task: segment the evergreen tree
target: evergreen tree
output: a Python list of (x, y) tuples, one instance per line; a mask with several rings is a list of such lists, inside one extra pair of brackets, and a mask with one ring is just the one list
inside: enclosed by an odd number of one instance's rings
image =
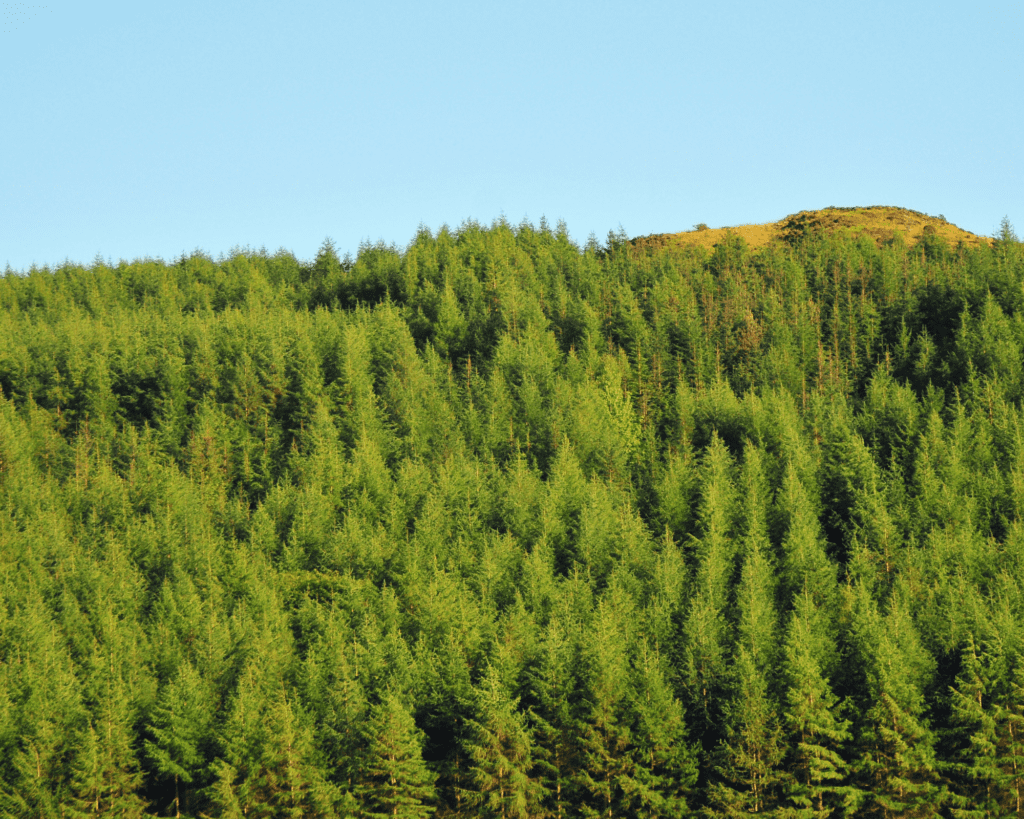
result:
[[(189, 662), (185, 662), (180, 667), (176, 676), (166, 684), (152, 713), (148, 731), (153, 739), (145, 741), (145, 754), (161, 779), (173, 780), (173, 810), (176, 817), (181, 816), (182, 810), (191, 814), (194, 789), (204, 787), (201, 781), (207, 761), (206, 751), (211, 740), (214, 700), (209, 686)], [(186, 793), (182, 799), (182, 784)]]
[(351, 794), (356, 787), (366, 747), (363, 734), (363, 724), (369, 709), (352, 655), (351, 635), (341, 622), (338, 612), (332, 612), (319, 639), (308, 650), (301, 672), (301, 692), (315, 724), (315, 737), (331, 780), (344, 792)]
[(371, 709), (365, 732), (368, 750), (358, 789), (363, 814), (370, 819), (423, 819), (434, 812), (435, 776), (422, 759), (422, 736), (413, 719), (396, 694), (387, 691), (380, 703)]
[(553, 618), (545, 633), (536, 665), (528, 670), (530, 707), (530, 720), (533, 725), (534, 755), (539, 768), (546, 813), (556, 819), (563, 819), (572, 812), (574, 800), (574, 778), (582, 763), (581, 739), (584, 728), (584, 714), (587, 704), (583, 687), (587, 666), (582, 640), (576, 630), (558, 618)]
[(906, 605), (904, 585), (899, 584), (892, 597), (889, 611), (882, 617), (862, 586), (857, 587), (854, 614), (857, 647), (867, 675), (868, 702), (864, 710), (858, 745), (859, 758), (856, 766), (865, 798), (864, 815), (888, 818), (899, 816), (936, 816), (949, 799), (948, 790), (941, 780), (933, 733), (925, 719), (925, 705), (922, 690), (931, 672), (931, 659), (925, 652)]
[(661, 668), (662, 660), (644, 642), (631, 675), (631, 709), (634, 715), (633, 737), (635, 745), (635, 773), (627, 787), (624, 801), (630, 806), (629, 815), (650, 819), (688, 815), (690, 801), (696, 788), (698, 773), (696, 752), (688, 740), (682, 704), (672, 691)]
[(211, 767), (217, 778), (207, 790), (208, 799), (222, 816), (311, 817), (330, 817), (335, 815), (334, 806), (341, 801), (341, 793), (327, 783), (319, 767), (311, 731), (302, 722), (293, 705), (282, 694), (266, 689), (264, 681), (257, 681), (250, 670), (241, 681), (225, 733), (224, 753)]
[(772, 813), (778, 800), (778, 790), (781, 777), (779, 768), (785, 753), (775, 705), (770, 698), (763, 669), (759, 667), (744, 646), (739, 651), (733, 667), (734, 695), (724, 708), (724, 716), (727, 721), (725, 735), (715, 754), (715, 771), (719, 779), (711, 784), (708, 798), (720, 815), (739, 817), (751, 813)]
[(855, 802), (855, 795), (847, 782), (850, 770), (844, 754), (851, 740), (850, 721), (842, 717), (839, 703), (822, 668), (822, 658), (836, 653), (836, 645), (822, 629), (822, 617), (809, 590), (797, 598), (785, 644), (785, 673), (786, 695), (784, 704), (783, 723), (787, 754), (784, 784), (786, 806), (780, 813), (793, 819), (821, 819), (838, 814), (841, 804)]
[(579, 739), (579, 768), (574, 779), (578, 809), (585, 817), (611, 816), (628, 813), (631, 792), (635, 791), (635, 749), (628, 703), (630, 635), (634, 603), (622, 585), (615, 583), (599, 604), (588, 629), (583, 682), (583, 697), (585, 705)]
[(131, 745), (133, 739), (130, 713), (128, 712), (123, 689), (113, 689), (103, 697), (95, 721), (90, 723), (77, 737), (71, 783), (72, 795), (67, 807), (73, 816), (119, 816), (128, 819), (145, 816), (146, 802), (136, 793), (142, 782), (142, 775), (138, 768)]
[(320, 765), (311, 728), (305, 724), (300, 712), (284, 696), (275, 699), (267, 717), (270, 733), (261, 750), (260, 766), (265, 772), (265, 790), (261, 797), (262, 803), (267, 806), (275, 817), (302, 819), (306, 817), (334, 817), (334, 807), (341, 799), (341, 794), (326, 782)]
[(532, 742), (528, 725), (518, 707), (518, 699), (510, 697), (496, 671), (492, 666), (485, 675), (479, 693), (480, 720), (471, 723), (472, 735), (469, 745), (469, 754), (472, 761), (470, 775), (477, 794), (482, 816), (521, 819), (528, 819), (542, 815), (541, 805), (544, 795), (540, 780), (533, 774), (534, 764)]
[(689, 611), (685, 620), (682, 677), (693, 703), (691, 707), (696, 715), (695, 728), (703, 737), (707, 749), (716, 739), (723, 683), (726, 676), (726, 620), (729, 586), (735, 567), (735, 546), (732, 539), (735, 510), (735, 491), (731, 476), (733, 466), (731, 457), (716, 432), (704, 457), (700, 511), (702, 537), (697, 543), (697, 563)]
[(776, 664), (778, 629), (774, 607), (775, 579), (768, 553), (763, 473), (758, 451), (748, 444), (744, 473), (747, 531), (743, 541), (744, 563), (738, 593), (738, 643), (731, 671), (731, 695), (724, 705), (725, 736), (716, 750), (718, 781), (711, 783), (710, 802), (726, 816), (772, 812), (780, 799), (781, 765), (785, 752), (777, 706), (771, 692), (771, 674)]
[(996, 723), (995, 776), (995, 800), (1001, 815), (1024, 816), (1024, 659), (1019, 652), (1015, 655), (1012, 671), (1004, 677), (1004, 693), (998, 697), (993, 710)]
[[(807, 491), (798, 475), (794, 465), (791, 461), (787, 465), (783, 480), (779, 503), (787, 527), (782, 543), (782, 558), (779, 572), (783, 603), (786, 607), (795, 606), (798, 599), (809, 594), (817, 611), (828, 618), (838, 603), (835, 565), (828, 559), (816, 512)], [(820, 657), (818, 661), (825, 661), (826, 657)]]
[(961, 790), (952, 813), (963, 819), (977, 819), (1000, 815), (1000, 793), (1004, 778), (999, 766), (999, 752), (1000, 738), (992, 701), (997, 674), (1006, 670), (993, 667), (995, 658), (978, 646), (972, 633), (961, 652), (961, 671), (957, 678), (957, 685), (950, 688), (952, 720), (966, 740), (958, 761), (953, 763), (954, 770), (962, 781)]
[(10, 778), (0, 783), (0, 809), (9, 817), (60, 817), (63, 804), (72, 800), (72, 781), (76, 759), (76, 740), (82, 736), (89, 724), (89, 715), (82, 700), (82, 689), (66, 644), (44, 601), (36, 595), (27, 594), (22, 598), (18, 628), (7, 631), (4, 642), (5, 654), (15, 660), (6, 666), (14, 708), (8, 712), (16, 721), (8, 727), (17, 737), (13, 755), (5, 762), (4, 771)]

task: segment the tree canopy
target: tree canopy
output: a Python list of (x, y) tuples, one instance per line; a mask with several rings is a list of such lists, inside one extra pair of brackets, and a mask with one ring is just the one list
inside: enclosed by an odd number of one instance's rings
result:
[(44, 268), (0, 277), (0, 816), (500, 817), (506, 819), (714, 816), (1024, 816), (1024, 248), (1007, 223), (993, 245), (948, 247), (939, 236), (913, 246), (810, 231), (753, 251), (732, 235), (710, 250), (633, 244), (620, 234), (579, 248), (564, 228), (500, 222), (419, 231), (406, 248), (368, 244), (343, 259), (329, 241), (308, 265), (281, 251)]

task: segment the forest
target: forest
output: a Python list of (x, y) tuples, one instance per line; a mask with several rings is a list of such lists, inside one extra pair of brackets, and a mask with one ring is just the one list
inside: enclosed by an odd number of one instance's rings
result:
[(932, 232), (914, 244), (808, 230), (754, 249), (732, 233), (711, 248), (653, 247), (614, 233), (576, 245), (564, 225), (497, 222), (420, 230), (405, 248), (365, 243), (353, 259), (326, 240), (312, 262), (265, 250), (39, 268), (0, 276), (0, 817), (351, 817), (355, 819), (655, 819), (659, 817), (1024, 817), (1024, 248), (1007, 220), (992, 244), (952, 246)]

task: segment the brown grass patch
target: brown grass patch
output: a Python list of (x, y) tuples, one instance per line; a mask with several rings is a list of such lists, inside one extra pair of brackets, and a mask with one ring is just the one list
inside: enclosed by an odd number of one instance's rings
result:
[(853, 237), (864, 234), (879, 244), (900, 235), (907, 244), (915, 244), (928, 232), (933, 232), (944, 239), (953, 248), (961, 241), (968, 245), (991, 244), (993, 240), (964, 230), (942, 219), (903, 208), (883, 206), (858, 208), (831, 207), (815, 211), (803, 211), (789, 216), (775, 223), (757, 224), (687, 231), (673, 234), (657, 234), (633, 239), (634, 246), (672, 247), (701, 246), (710, 249), (730, 232), (742, 237), (750, 248), (760, 248), (775, 240), (793, 239), (805, 232), (823, 230), (829, 233), (841, 233)]

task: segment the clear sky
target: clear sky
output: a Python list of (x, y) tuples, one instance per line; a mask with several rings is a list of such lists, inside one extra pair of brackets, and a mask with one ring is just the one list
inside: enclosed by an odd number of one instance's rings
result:
[(575, 242), (621, 228), (631, 235), (777, 220), (792, 212), (832, 205), (896, 205), (938, 215), (976, 233), (994, 234), (1004, 214), (1024, 233), (1024, 3), (1014, 2), (724, 2), (388, 2), (224, 0), (47, 0), (46, 4), (3, 2), (0, 41), (0, 268), (151, 256), (169, 260), (197, 248), (216, 256), (237, 246), (287, 250), (309, 260), (329, 235), (342, 253), (379, 240), (405, 247), (422, 223), (433, 230), (465, 221), (564, 219)]

